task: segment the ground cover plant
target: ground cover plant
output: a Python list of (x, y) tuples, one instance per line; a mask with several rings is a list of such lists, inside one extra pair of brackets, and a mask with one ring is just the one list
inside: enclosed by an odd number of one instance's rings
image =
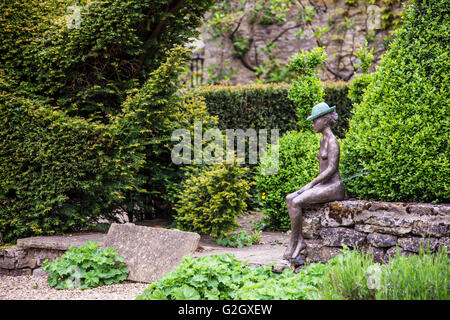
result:
[(90, 241), (84, 245), (77, 248), (72, 246), (61, 257), (50, 262), (47, 260), (43, 263), (42, 270), (50, 272), (47, 279), (49, 286), (58, 289), (71, 289), (76, 288), (85, 289), (122, 282), (127, 278), (129, 271), (125, 266), (125, 262), (123, 258), (119, 257), (113, 248), (98, 248), (98, 242)]
[(373, 262), (372, 254), (350, 249), (344, 246), (342, 253), (325, 263), (311, 263), (295, 274), (292, 269), (286, 269), (280, 274), (273, 273), (270, 267), (251, 267), (235, 259), (233, 255), (212, 255), (195, 259), (189, 255), (184, 257), (180, 265), (174, 270), (152, 284), (136, 299), (141, 300), (186, 300), (190, 299), (201, 300), (228, 300), (232, 299), (259, 300), (265, 299), (278, 300), (374, 300), (403, 300), (448, 300), (450, 267), (445, 246), (433, 254), (427, 249), (421, 248), (418, 255), (403, 256), (399, 250), (386, 266)]

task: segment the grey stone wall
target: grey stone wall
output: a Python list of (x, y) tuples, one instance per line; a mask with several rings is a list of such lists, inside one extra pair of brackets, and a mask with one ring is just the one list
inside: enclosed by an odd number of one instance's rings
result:
[(304, 233), (308, 246), (306, 256), (308, 262), (325, 262), (339, 254), (343, 245), (353, 248), (357, 248), (372, 253), (376, 262), (381, 263), (387, 263), (390, 257), (396, 254), (396, 246), (404, 256), (418, 253), (421, 245), (425, 246), (429, 245), (431, 253), (437, 251), (443, 246), (449, 246), (450, 205), (446, 204), (437, 205), (433, 204), (420, 204), (367, 201), (361, 200), (357, 201), (338, 201), (305, 209), (303, 225)]
[(65, 251), (63, 250), (59, 250), (36, 248), (25, 248), (17, 246), (11, 248), (0, 250), (0, 275), (18, 276), (25, 275), (42, 275), (45, 273), (40, 269), (46, 259), (51, 261), (62, 256)]
[[(285, 24), (262, 25), (254, 22), (246, 15), (239, 27), (239, 32), (246, 38), (252, 38), (253, 42), (249, 51), (245, 56), (247, 63), (252, 66), (256, 66), (267, 58), (260, 49), (266, 46), (267, 41), (277, 39), (276, 44), (280, 49), (274, 55), (283, 62), (286, 63), (290, 57), (303, 49), (310, 50), (318, 46), (324, 46), (328, 55), (326, 67), (321, 74), (322, 80), (348, 80), (352, 78), (355, 70), (354, 65), (359, 62), (354, 55), (360, 45), (369, 39), (369, 46), (374, 49), (374, 64), (379, 65), (381, 55), (385, 53), (387, 48), (386, 39), (392, 30), (393, 25), (385, 26), (389, 23), (377, 17), (389, 14), (393, 17), (397, 17), (403, 9), (402, 2), (397, 2), (387, 7), (385, 2), (378, 1), (369, 8), (370, 4), (364, 1), (359, 1), (355, 6), (347, 4), (345, 0), (299, 0), (294, 3), (287, 15)], [(245, 84), (256, 79), (255, 73), (246, 68), (240, 60), (231, 54), (232, 50), (231, 41), (226, 39), (220, 44), (218, 40), (211, 37), (205, 24), (202, 28), (201, 40), (204, 44), (204, 51), (205, 67), (222, 64), (229, 62), (225, 69), (230, 70), (234, 68), (238, 71), (231, 79), (232, 84)], [(299, 12), (308, 6), (314, 7), (316, 14), (311, 22), (305, 22), (300, 26), (304, 31), (300, 37), (296, 37), (298, 21)], [(256, 1), (246, 1), (245, 11), (249, 11)], [(319, 29), (329, 28), (329, 31), (320, 37), (316, 34)], [(206, 15), (206, 20), (210, 19), (210, 15)], [(373, 9), (378, 7), (379, 11)]]

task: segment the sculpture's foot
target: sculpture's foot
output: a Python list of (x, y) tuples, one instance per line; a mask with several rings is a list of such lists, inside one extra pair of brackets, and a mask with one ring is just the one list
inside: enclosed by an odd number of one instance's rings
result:
[(301, 252), (307, 248), (306, 243), (303, 239), (299, 239), (299, 240), (295, 249), (293, 253), (292, 254), (292, 258), (294, 258), (298, 257)]
[(295, 258), (291, 258), (289, 261), (291, 265), (291, 266), (296, 267), (304, 265), (306, 261), (305, 257), (301, 255), (300, 255)]
[(283, 255), (283, 259), (285, 260), (289, 260), (292, 259), (292, 255), (294, 251), (295, 247), (290, 245), (289, 245), (287, 249)]

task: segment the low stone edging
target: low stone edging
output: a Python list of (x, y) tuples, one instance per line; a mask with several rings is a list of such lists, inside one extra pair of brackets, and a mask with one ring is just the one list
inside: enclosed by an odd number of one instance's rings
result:
[(325, 204), (313, 206), (304, 210), (303, 231), (308, 246), (305, 254), (308, 262), (326, 262), (341, 252), (342, 245), (367, 251), (373, 254), (376, 262), (387, 263), (390, 257), (394, 256), (398, 245), (402, 255), (418, 254), (421, 245), (429, 245), (432, 252), (438, 251), (444, 245), (449, 246), (450, 204), (402, 203), (354, 200), (332, 202)]

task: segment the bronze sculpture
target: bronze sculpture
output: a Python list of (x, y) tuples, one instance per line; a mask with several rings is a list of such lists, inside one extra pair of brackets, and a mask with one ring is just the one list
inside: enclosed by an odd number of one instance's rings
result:
[(307, 247), (302, 233), (302, 209), (310, 204), (323, 203), (338, 200), (343, 200), (345, 196), (344, 186), (339, 174), (339, 168), (340, 150), (338, 141), (332, 132), (330, 127), (337, 121), (338, 116), (334, 107), (330, 108), (324, 101), (314, 106), (312, 110), (312, 114), (306, 119), (313, 121), (313, 128), (316, 133), (322, 133), (323, 137), (320, 142), (320, 149), (318, 154), (319, 162), (319, 175), (309, 183), (299, 190), (289, 194), (286, 198), (287, 206), (291, 223), (291, 232), (290, 241), (287, 249), (283, 256), (284, 259), (292, 261), (298, 261), (301, 252)]

